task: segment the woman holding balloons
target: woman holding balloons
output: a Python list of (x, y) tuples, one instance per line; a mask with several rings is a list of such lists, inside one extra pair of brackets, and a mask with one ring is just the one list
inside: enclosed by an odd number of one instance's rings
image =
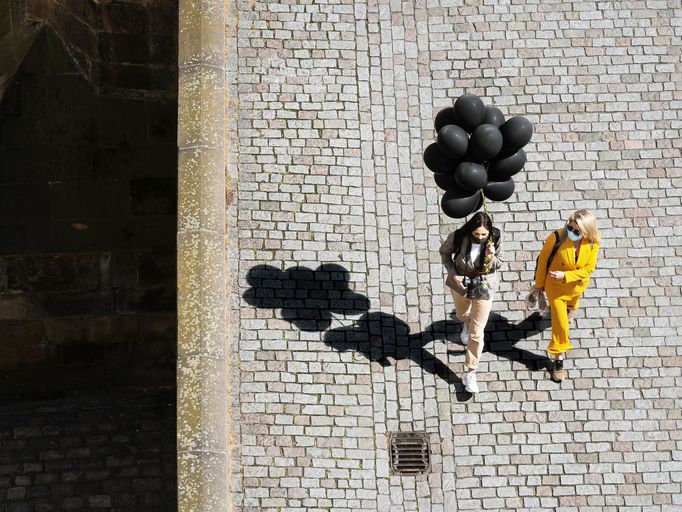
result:
[(535, 288), (539, 290), (544, 290), (550, 303), (552, 334), (547, 351), (552, 361), (550, 373), (554, 381), (560, 382), (568, 376), (563, 366), (564, 355), (572, 346), (568, 338), (569, 324), (578, 306), (579, 300), (590, 283), (590, 277), (595, 268), (600, 244), (600, 235), (595, 218), (589, 210), (581, 209), (571, 214), (565, 227), (556, 234), (552, 233), (546, 240), (538, 259)]
[(463, 324), (461, 336), (462, 342), (466, 344), (465, 367), (465, 374), (462, 380), (466, 390), (473, 394), (479, 391), (476, 379), (476, 374), (484, 343), (484, 331), (492, 305), (494, 294), (499, 285), (498, 269), (501, 263), (501, 250), (502, 244), (500, 230), (493, 227), (491, 217), (485, 212), (477, 212), (462, 227), (449, 235), (441, 246), (439, 251), (448, 275), (446, 282), (455, 303), (456, 316)]
[(442, 260), (448, 272), (447, 284), (455, 301), (456, 315), (463, 323), (462, 339), (467, 345), (463, 383), (469, 392), (477, 393), (476, 371), (483, 347), (483, 335), (499, 280), (497, 271), (500, 265), (501, 237), (499, 229), (494, 228), (490, 217), (479, 209), (485, 206), (485, 200), (505, 201), (513, 195), (515, 187), (513, 176), (521, 171), (526, 162), (526, 154), (523, 148), (531, 139), (533, 131), (531, 123), (524, 117), (516, 116), (506, 120), (502, 112), (494, 106), (486, 106), (476, 95), (467, 93), (460, 96), (453, 105), (440, 111), (434, 120), (438, 140), (426, 148), (423, 155), (426, 166), (433, 171), (436, 184), (445, 191), (441, 199), (442, 212), (453, 218), (463, 218), (477, 211), (464, 226), (449, 235), (440, 248)]

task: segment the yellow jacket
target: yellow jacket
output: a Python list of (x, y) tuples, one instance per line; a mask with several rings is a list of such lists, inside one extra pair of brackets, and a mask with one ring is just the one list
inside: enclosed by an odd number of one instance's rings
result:
[[(538, 259), (535, 288), (544, 288), (550, 294), (558, 296), (582, 294), (589, 284), (591, 275), (596, 267), (599, 247), (599, 243), (582, 239), (578, 258), (576, 262), (574, 244), (567, 236), (559, 247), (550, 265), (549, 270), (546, 269), (547, 261), (556, 241), (555, 233), (551, 233), (545, 242), (542, 250)], [(553, 279), (549, 277), (549, 271), (562, 271), (566, 274), (564, 280)]]

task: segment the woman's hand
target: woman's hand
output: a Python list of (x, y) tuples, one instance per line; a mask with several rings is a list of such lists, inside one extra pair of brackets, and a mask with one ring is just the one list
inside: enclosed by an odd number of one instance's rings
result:
[[(456, 276), (451, 274), (448, 280), (448, 284), (452, 289), (461, 294), (465, 292), (466, 292), (467, 288), (463, 284), (461, 279)], [(451, 287), (450, 285), (451, 282)]]
[(495, 248), (493, 244), (491, 243), (489, 244), (487, 244), (485, 254), (486, 256), (491, 257), (495, 255)]
[(565, 273), (562, 271), (550, 271), (549, 274), (550, 277), (554, 279), (561, 280), (563, 280), (565, 277)]

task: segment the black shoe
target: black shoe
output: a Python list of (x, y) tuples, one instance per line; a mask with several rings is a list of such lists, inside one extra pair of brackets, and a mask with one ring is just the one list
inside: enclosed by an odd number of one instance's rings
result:
[(567, 373), (563, 366), (563, 360), (553, 360), (551, 368), (550, 373), (553, 380), (557, 382), (561, 382), (567, 377)]

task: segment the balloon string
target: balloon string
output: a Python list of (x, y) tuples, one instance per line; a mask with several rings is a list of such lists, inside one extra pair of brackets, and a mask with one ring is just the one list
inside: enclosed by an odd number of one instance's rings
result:
[[(489, 213), (487, 209), (486, 199), (483, 188), (481, 190), (481, 195), (483, 199), (483, 207), (484, 213), (488, 215)], [(490, 163), (492, 162), (488, 161), (485, 166), (486, 170), (486, 176), (488, 175), (489, 171)]]

